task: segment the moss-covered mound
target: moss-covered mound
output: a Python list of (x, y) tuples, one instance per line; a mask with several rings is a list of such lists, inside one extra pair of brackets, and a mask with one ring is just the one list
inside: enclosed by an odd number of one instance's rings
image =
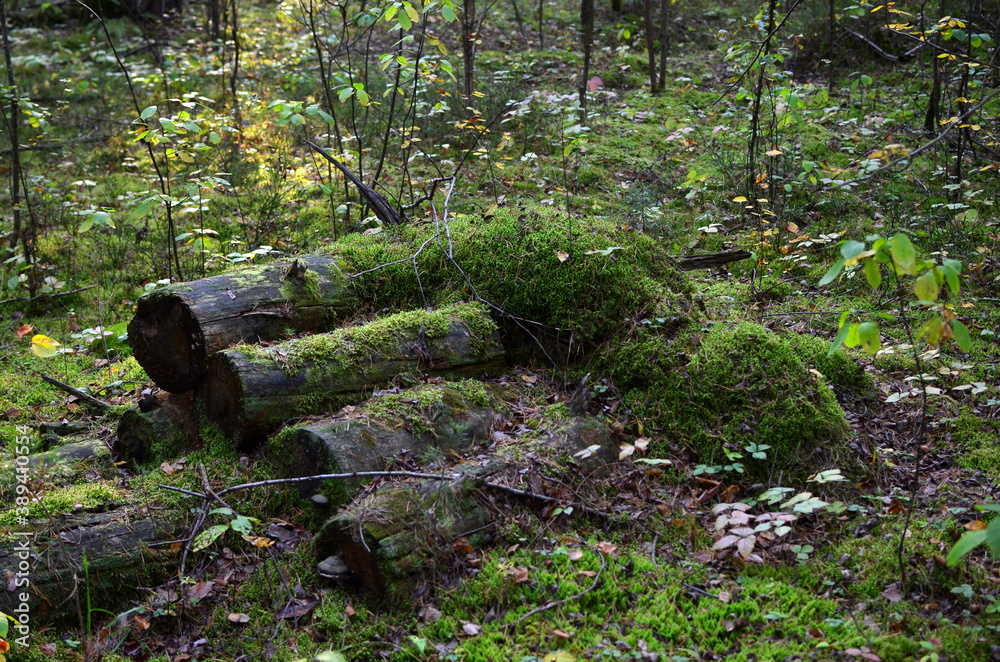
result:
[[(760, 480), (777, 479), (779, 472), (795, 476), (821, 468), (812, 456), (820, 449), (836, 456), (834, 443), (844, 438), (848, 428), (845, 417), (825, 379), (811, 372), (796, 348), (796, 342), (758, 325), (744, 322), (733, 326), (718, 324), (705, 335), (688, 331), (672, 340), (644, 330), (598, 358), (598, 364), (625, 392), (626, 402), (647, 426), (662, 429), (664, 437), (694, 448), (705, 465), (729, 467), (733, 471)], [(771, 448), (747, 450), (751, 444), (766, 445)], [(754, 452), (763, 452), (765, 457), (753, 457)]]
[[(514, 317), (541, 323), (574, 334), (574, 343), (593, 344), (602, 342), (622, 328), (623, 321), (647, 315), (673, 325), (686, 319), (690, 305), (690, 293), (685, 277), (676, 269), (664, 246), (653, 238), (634, 231), (625, 231), (606, 219), (572, 219), (552, 207), (515, 207), (498, 208), (480, 217), (452, 218), (446, 234), (442, 226), (440, 241), (427, 242), (417, 259), (423, 293), (418, 285), (412, 262), (406, 261), (362, 275), (354, 281), (359, 290), (381, 302), (422, 304), (425, 295), (429, 303), (439, 305), (472, 295), (470, 284), (480, 296)], [(408, 227), (405, 241), (379, 236), (354, 236), (327, 248), (341, 257), (346, 272), (357, 273), (412, 256), (435, 230), (434, 225)], [(468, 281), (445, 256), (449, 249)]]

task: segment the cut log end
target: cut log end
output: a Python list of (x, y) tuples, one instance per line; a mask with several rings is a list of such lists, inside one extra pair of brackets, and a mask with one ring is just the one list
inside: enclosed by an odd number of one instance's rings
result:
[(188, 305), (176, 297), (145, 297), (140, 299), (135, 316), (128, 326), (128, 338), (134, 355), (152, 380), (162, 389), (174, 393), (182, 393), (193, 389), (204, 369), (206, 353), (200, 327), (195, 321)]
[[(203, 382), (198, 394), (199, 401), (207, 420), (217, 425), (228, 438), (233, 438), (238, 436), (243, 410), (242, 402), (244, 394), (244, 388), (237, 369), (233, 365), (234, 358), (224, 353), (215, 354), (208, 362)], [(236, 357), (243, 357), (237, 353)]]

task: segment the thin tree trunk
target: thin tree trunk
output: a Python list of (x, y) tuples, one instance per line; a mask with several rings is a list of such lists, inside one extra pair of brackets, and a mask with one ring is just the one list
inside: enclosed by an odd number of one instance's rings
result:
[(825, 37), (826, 51), (829, 62), (827, 66), (827, 91), (828, 97), (832, 92), (834, 81), (833, 50), (833, 28), (835, 20), (835, 0), (829, 0), (828, 7), (828, 12)]
[(474, 87), (475, 65), (475, 44), (477, 36), (476, 13), (475, 0), (464, 0), (462, 22), (463, 26), (462, 45), (464, 61), (464, 93), (467, 99), (471, 100)]
[(537, 13), (538, 17), (539, 50), (544, 50), (544, 35), (543, 31), (544, 15), (544, 0), (539, 0)]
[(652, 0), (644, 0), (644, 19), (649, 73), (651, 92), (655, 94), (658, 90), (656, 65), (655, 56), (655, 46), (654, 31), (652, 19)]
[[(14, 77), (7, 23), (6, 6), (5, 0), (0, 0), (0, 28), (2, 35), (4, 56), (7, 73), (8, 91), (10, 95), (9, 116), (6, 120), (11, 143), (11, 203), (13, 218), (13, 235), (11, 243), (14, 247), (20, 240), (27, 266), (31, 264), (32, 241), (29, 232), (23, 230), (21, 220), (20, 197), (21, 185), (21, 169), (19, 149), (18, 124), (19, 111), (18, 94)], [(29, 290), (34, 297), (33, 280), (29, 275)]]
[(666, 69), (666, 62), (669, 49), (669, 37), (668, 14), (669, 0), (661, 0), (660, 15), (661, 24), (660, 29), (660, 86), (661, 90), (665, 87)]
[(582, 121), (586, 124), (587, 116), (587, 88), (589, 79), (591, 55), (592, 55), (594, 14), (593, 0), (581, 0), (581, 24), (583, 32), (582, 38), (583, 44), (583, 68), (581, 85), (579, 89), (579, 93), (582, 116)]
[(766, 69), (766, 65), (763, 59), (769, 55), (771, 39), (771, 34), (774, 30), (776, 0), (770, 0), (768, 12), (768, 24), (766, 41), (762, 55), (762, 61), (758, 61), (759, 71), (758, 79), (755, 87), (748, 150), (746, 197), (751, 200), (757, 197), (754, 193), (754, 188), (756, 181), (755, 167), (760, 121), (759, 117)]

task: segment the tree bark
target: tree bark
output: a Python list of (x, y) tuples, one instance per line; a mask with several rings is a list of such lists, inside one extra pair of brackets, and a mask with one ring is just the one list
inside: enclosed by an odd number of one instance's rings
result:
[(474, 376), (502, 367), (504, 354), (496, 327), (481, 305), (461, 305), (431, 313), (419, 312), (396, 314), (363, 326), (343, 329), (261, 348), (243, 345), (217, 353), (208, 360), (208, 371), (195, 393), (197, 407), (242, 449), (258, 444), (290, 418), (315, 415), (363, 400), (365, 393), (403, 374), (422, 375)]
[[(475, 444), (487, 440), (497, 412), (495, 408), (481, 405), (477, 398), (468, 396), (462, 383), (446, 385), (427, 384), (400, 392), (377, 395), (347, 415), (321, 419), (302, 426), (287, 428), (267, 449), (267, 457), (275, 468), (276, 475), (294, 477), (333, 473), (346, 473), (385, 470), (397, 462), (416, 461), (426, 450), (433, 448), (440, 452), (465, 452)], [(329, 481), (321, 490), (330, 498), (332, 507), (342, 506), (350, 501), (362, 481)], [(314, 493), (320, 485), (309, 483), (302, 485), (303, 493)]]
[[(74, 516), (44, 531), (16, 536), (0, 545), (0, 572), (16, 581), (27, 580), (27, 585), (16, 584), (15, 590), (0, 591), (0, 611), (14, 615), (22, 592), (27, 593), (32, 622), (41, 624), (48, 615), (63, 620), (77, 618), (76, 606), (68, 607), (63, 603), (75, 594), (88, 597), (90, 607), (113, 610), (138, 598), (137, 587), (156, 586), (168, 578), (177, 557), (166, 545), (151, 549), (150, 544), (168, 542), (183, 536), (183, 515), (148, 517), (135, 508), (123, 508), (103, 513)], [(28, 575), (18, 575), (23, 569)]]
[[(356, 501), (326, 523), (316, 536), (315, 547), (319, 560), (331, 555), (339, 555), (364, 588), (379, 594), (408, 595), (419, 573), (432, 570), (457, 539), (484, 528), (492, 519), (487, 504), (503, 493), (484, 484), (489, 482), (536, 493), (542, 492), (539, 469), (544, 465), (547, 476), (557, 475), (566, 490), (571, 490), (595, 473), (601, 473), (615, 458), (614, 444), (607, 426), (590, 417), (583, 416), (570, 419), (546, 437), (518, 441), (498, 450), (485, 461), (478, 459), (460, 464), (443, 472), (448, 481), (408, 480), (383, 484), (377, 491)], [(579, 454), (588, 449), (593, 451), (585, 457)]]
[(463, 50), (464, 80), (464, 91), (467, 101), (471, 101), (474, 89), (475, 65), (475, 52), (477, 33), (475, 0), (464, 0), (463, 6), (462, 23), (463, 32), (461, 41)]
[(580, 103), (582, 112), (582, 122), (587, 123), (587, 96), (593, 40), (594, 14), (594, 0), (581, 0), (581, 17), (583, 56), (583, 64), (582, 81), (579, 90)]
[(171, 459), (201, 444), (197, 418), (193, 405), (193, 393), (175, 394), (164, 393), (155, 398), (143, 401), (144, 406), (127, 409), (120, 418), (115, 447), (115, 451), (124, 458), (140, 464)]
[(129, 342), (137, 361), (160, 388), (174, 393), (193, 390), (204, 373), (206, 359), (213, 353), (237, 343), (276, 340), (290, 332), (310, 332), (331, 330), (346, 313), (354, 311), (348, 282), (334, 256), (312, 255), (290, 262), (280, 262), (172, 286), (147, 294), (139, 300), (135, 316), (128, 326)]

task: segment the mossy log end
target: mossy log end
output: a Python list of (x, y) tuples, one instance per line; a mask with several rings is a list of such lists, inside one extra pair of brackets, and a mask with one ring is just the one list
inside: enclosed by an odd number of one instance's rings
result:
[[(398, 393), (378, 395), (346, 416), (322, 419), (300, 426), (287, 428), (267, 444), (267, 455), (280, 476), (305, 476), (326, 473), (345, 473), (384, 470), (400, 459), (419, 458), (429, 447), (444, 452), (462, 452), (487, 439), (497, 414), (495, 407), (482, 406), (485, 393), (480, 384), (478, 393), (464, 392), (466, 382), (445, 385), (427, 384)], [(329, 481), (323, 488), (333, 507), (340, 507), (351, 499), (361, 481)], [(317, 486), (306, 483), (303, 490), (310, 493)]]
[(121, 456), (138, 464), (169, 459), (201, 444), (197, 419), (193, 405), (193, 393), (183, 394), (162, 393), (149, 400), (150, 410), (143, 412), (138, 406), (126, 410), (120, 418), (114, 450)]
[(407, 596), (421, 573), (432, 570), (442, 555), (450, 552), (456, 539), (467, 535), (473, 544), (485, 541), (480, 532), (491, 520), (490, 510), (481, 502), (488, 496), (478, 490), (487, 481), (531, 491), (529, 485), (541, 466), (545, 466), (547, 475), (557, 475), (568, 488), (579, 485), (595, 474), (603, 473), (617, 455), (608, 427), (594, 418), (583, 416), (564, 421), (549, 434), (515, 442), (499, 449), (485, 461), (481, 458), (460, 464), (445, 471), (450, 480), (434, 481), (409, 480), (385, 483), (373, 493), (358, 500), (342, 510), (322, 527), (314, 542), (317, 559), (339, 554), (360, 585), (378, 595)]
[[(88, 597), (91, 607), (113, 610), (136, 598), (137, 586), (157, 586), (168, 577), (178, 556), (167, 547), (149, 548), (150, 544), (167, 542), (183, 535), (182, 517), (145, 517), (134, 509), (121, 509), (84, 518), (77, 518), (29, 537), (16, 537), (0, 544), (0, 570), (15, 589), (0, 592), (0, 611), (13, 614), (23, 593), (27, 594), (32, 621), (40, 624), (45, 616), (77, 618), (77, 609), (61, 604), (75, 592)], [(84, 554), (87, 567), (84, 571)]]
[(200, 410), (241, 448), (258, 444), (290, 418), (315, 415), (363, 400), (366, 392), (385, 385), (397, 376), (430, 374), (453, 377), (477, 376), (502, 368), (504, 355), (496, 326), (482, 306), (462, 304), (431, 312), (414, 311), (390, 316), (362, 326), (340, 329), (328, 334), (319, 334), (266, 347), (240, 346), (217, 353), (208, 361), (208, 370), (195, 394)]
[(238, 343), (277, 340), (292, 332), (313, 332), (330, 330), (345, 316), (354, 312), (347, 279), (341, 271), (337, 257), (328, 255), (310, 255), (287, 261), (245, 269), (156, 290), (140, 298), (135, 315), (128, 326), (128, 338), (135, 358), (159, 387), (174, 394), (193, 390), (204, 373), (206, 359), (215, 352)]

